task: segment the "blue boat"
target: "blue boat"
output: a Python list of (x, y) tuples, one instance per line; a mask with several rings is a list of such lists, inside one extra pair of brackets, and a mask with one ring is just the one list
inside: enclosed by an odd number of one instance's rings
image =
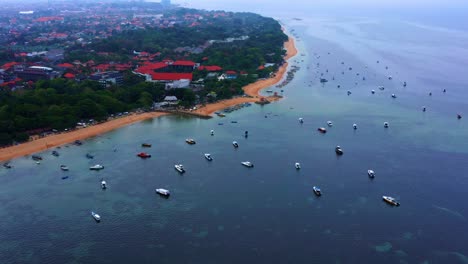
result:
[(62, 180), (68, 179), (70, 177), (68, 176), (64, 176), (60, 178), (62, 178)]

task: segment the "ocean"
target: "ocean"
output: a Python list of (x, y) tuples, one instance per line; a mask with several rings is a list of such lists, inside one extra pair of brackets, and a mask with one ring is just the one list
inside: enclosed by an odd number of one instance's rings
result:
[[(0, 169), (0, 263), (416, 263), (468, 263), (468, 221), (468, 208), (464, 200), (468, 186), (468, 127), (466, 123), (468, 104), (466, 65), (468, 33), (464, 30), (403, 19), (361, 16), (306, 16), (288, 14), (277, 17), (297, 40), (298, 54), (289, 64), (300, 67), (293, 81), (283, 88), (270, 88), (284, 96), (283, 100), (264, 106), (254, 105), (208, 120), (175, 116), (167, 116), (131, 125), (85, 141), (82, 146), (69, 145), (59, 148), (60, 157), (51, 156), (51, 149), (40, 154), (45, 158), (38, 166), (29, 156), (12, 160), (13, 169)], [(393, 207), (381, 201), (383, 195), (395, 197), (402, 205)], [(154, 194), (157, 187), (171, 190), (171, 197), (166, 199)], [(143, 150), (153, 156), (143, 161), (135, 155)], [(99, 212), (103, 220), (96, 224), (89, 211)], [(187, 170), (182, 176), (173, 168), (181, 162)], [(88, 167), (95, 164), (105, 165), (103, 171), (89, 171)], [(323, 195), (317, 198), (312, 191), (313, 186), (321, 187)], [(240, 162), (249, 160), (255, 164), (254, 168), (245, 168)], [(334, 149), (339, 144), (345, 155), (336, 156)], [(375, 179), (368, 179), (367, 169), (375, 170)], [(102, 178), (109, 184), (105, 191), (99, 187)], [(70, 166), (70, 172), (60, 171), (61, 163)], [(326, 135), (318, 133), (317, 127), (328, 127)], [(198, 144), (187, 145), (185, 138), (194, 138)], [(203, 153), (211, 153), (214, 160), (210, 162), (204, 158)], [(140, 148), (143, 142), (152, 143), (152, 148)], [(294, 162), (301, 162), (301, 170), (294, 169)], [(95, 159), (86, 159), (86, 152), (95, 155)], [(232, 147), (233, 140), (240, 142), (238, 149)], [(326, 78), (330, 81), (322, 85), (318, 78)], [(457, 112), (465, 115), (461, 120), (456, 119)], [(327, 120), (333, 121), (333, 127), (326, 126)]]

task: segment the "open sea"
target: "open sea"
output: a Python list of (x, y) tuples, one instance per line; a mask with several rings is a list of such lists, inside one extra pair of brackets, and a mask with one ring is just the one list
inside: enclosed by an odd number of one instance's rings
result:
[[(299, 54), (290, 60), (290, 66), (300, 67), (293, 81), (283, 88), (270, 88), (284, 96), (284, 100), (264, 106), (254, 105), (210, 120), (173, 116), (163, 117), (131, 125), (85, 141), (82, 146), (69, 145), (59, 148), (60, 157), (51, 156), (52, 149), (39, 154), (45, 158), (38, 166), (29, 156), (12, 160), (13, 169), (0, 168), (0, 263), (304, 263), (468, 263), (468, 206), (465, 200), (468, 188), (468, 116), (467, 31), (405, 20), (370, 17), (313, 17), (288, 15), (279, 18), (289, 32), (295, 36)], [(402, 206), (393, 207), (381, 201), (383, 195), (395, 197)], [(171, 190), (171, 198), (165, 199), (155, 194), (155, 187)], [(143, 150), (153, 156), (145, 161), (135, 156)], [(182, 176), (173, 168), (181, 162), (187, 170)], [(88, 167), (98, 163), (106, 167), (101, 171), (90, 171)], [(102, 218), (100, 224), (94, 221), (89, 212), (96, 211)], [(312, 191), (313, 186), (321, 187), (323, 195), (317, 198)], [(246, 168), (239, 163), (246, 160), (254, 162), (255, 168)], [(345, 155), (337, 156), (333, 150), (339, 144)], [(102, 178), (109, 184), (105, 191), (99, 187)], [(214, 160), (209, 163), (202, 154), (210, 152)], [(60, 171), (61, 163), (70, 166), (70, 172)], [(367, 175), (368, 168), (377, 174), (372, 181)], [(194, 138), (198, 144), (187, 145), (185, 138)], [(152, 148), (141, 149), (142, 142), (152, 143)], [(318, 134), (318, 127), (327, 127), (328, 133)], [(235, 150), (231, 144), (235, 139), (241, 146)], [(294, 162), (301, 162), (301, 170), (294, 169)], [(86, 159), (86, 152), (95, 155), (95, 159)], [(326, 78), (330, 81), (321, 85), (320, 78)], [(333, 122), (332, 128), (327, 126), (328, 119)], [(456, 113), (464, 115), (459, 121)]]

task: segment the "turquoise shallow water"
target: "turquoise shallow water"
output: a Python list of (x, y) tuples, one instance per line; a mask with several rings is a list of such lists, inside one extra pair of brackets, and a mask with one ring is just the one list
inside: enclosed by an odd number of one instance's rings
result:
[[(419, 55), (408, 55), (428, 43), (412, 40), (412, 48), (408, 50), (407, 41), (392, 38), (376, 43), (365, 44), (369, 35), (383, 35), (373, 26), (385, 23), (379, 29), (392, 30), (391, 22), (373, 21), (370, 26), (361, 20), (346, 21), (312, 20), (295, 21), (284, 19), (285, 23), (299, 35), (298, 47), (305, 56), (294, 57), (292, 64), (302, 66), (293, 82), (284, 88), (284, 100), (263, 107), (256, 105), (231, 113), (226, 117), (207, 120), (169, 116), (139, 123), (85, 141), (82, 146), (65, 146), (60, 149), (60, 157), (53, 157), (50, 150), (43, 153), (44, 161), (38, 166), (28, 157), (12, 160), (12, 170), (0, 169), (0, 258), (6, 263), (279, 263), (466, 263), (466, 239), (468, 213), (464, 198), (468, 184), (466, 176), (468, 133), (465, 119), (457, 120), (454, 113), (466, 111), (467, 93), (461, 88), (467, 81), (454, 70), (446, 73), (444, 69), (455, 69), (458, 62), (444, 59), (447, 54), (434, 54), (435, 58), (423, 55), (428, 51), (422, 47)], [(401, 201), (400, 208), (390, 207), (382, 201), (381, 195), (390, 195)], [(159, 187), (169, 189), (173, 195), (168, 199), (158, 197), (153, 190)], [(425, 61), (421, 64), (443, 74), (437, 75), (413, 65), (415, 56)], [(319, 134), (315, 129), (326, 124), (327, 119), (335, 123), (326, 134)], [(180, 176), (172, 166), (177, 163), (183, 163), (188, 172)], [(317, 83), (321, 73), (329, 78), (335, 75), (335, 80), (323, 85)], [(141, 160), (135, 156), (141, 150), (152, 154), (151, 159)], [(432, 29), (418, 29), (407, 29), (422, 35), (435, 34)], [(101, 223), (95, 223), (89, 214), (92, 209), (102, 216)], [(106, 168), (98, 172), (88, 170), (89, 165), (102, 163)], [(335, 145), (341, 145), (345, 153), (339, 158), (334, 153)], [(318, 199), (311, 190), (316, 184), (324, 194)], [(250, 170), (239, 164), (247, 159), (256, 166)], [(369, 168), (375, 169), (376, 178), (370, 181), (366, 173)], [(110, 186), (104, 191), (99, 188), (102, 177)], [(142, 150), (141, 142), (152, 142), (153, 148)], [(184, 142), (187, 137), (195, 138), (197, 145), (189, 145)], [(59, 164), (68, 164), (70, 172), (60, 171)], [(203, 156), (207, 151), (215, 159), (209, 163)], [(387, 81), (386, 63), (394, 79)], [(87, 152), (95, 155), (94, 161), (84, 158)], [(295, 161), (301, 162), (302, 170), (294, 170)], [(231, 146), (234, 139), (241, 145), (237, 150)], [(439, 60), (451, 65), (439, 68)], [(381, 92), (375, 88), (385, 84), (386, 90)], [(403, 79), (410, 83), (405, 89), (401, 85)], [(382, 128), (385, 121), (390, 122), (390, 129)], [(298, 124), (298, 117), (304, 117), (305, 124)], [(443, 33), (449, 43), (452, 33)], [(390, 99), (390, 93), (397, 93), (398, 99)], [(423, 104), (429, 108), (427, 112), (420, 111)], [(245, 129), (249, 131), (249, 138), (243, 137)], [(353, 123), (359, 124), (356, 132), (352, 128)], [(445, 95), (441, 87), (450, 87)], [(215, 129), (215, 136), (210, 136), (210, 129)], [(374, 96), (369, 93), (371, 89), (378, 91)], [(464, 47), (456, 46), (463, 55)], [(390, 48), (381, 42), (393, 43)], [(431, 51), (437, 43), (426, 48)]]

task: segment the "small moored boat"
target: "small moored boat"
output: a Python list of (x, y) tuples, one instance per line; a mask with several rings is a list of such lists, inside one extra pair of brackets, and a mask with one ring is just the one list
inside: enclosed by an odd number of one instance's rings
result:
[(388, 122), (384, 122), (384, 127), (387, 128), (389, 127), (389, 123)]
[(101, 187), (102, 189), (106, 189), (107, 188), (107, 184), (105, 180), (102, 180), (101, 183)]
[(213, 137), (214, 134), (214, 130), (211, 130), (210, 133)]
[(38, 161), (42, 160), (42, 157), (38, 155), (32, 155), (32, 159), (36, 161)]
[(142, 143), (141, 146), (144, 147), (148, 147), (148, 148), (152, 146), (151, 144), (147, 143)]
[(238, 148), (239, 146), (237, 142), (238, 141), (233, 141), (232, 143), (235, 148)]
[(156, 189), (155, 190), (156, 193), (165, 197), (169, 197), (170, 195), (170, 191), (166, 189), (160, 188)]
[(315, 186), (313, 186), (313, 190), (314, 192), (317, 196), (321, 196), (321, 189)]
[(394, 94), (391, 95), (392, 98), (396, 98), (396, 95)]
[(93, 170), (100, 170), (104, 169), (104, 166), (99, 164), (97, 164), (92, 166), (88, 169)]
[(374, 94), (375, 94), (375, 90), (371, 90), (371, 93)]
[(58, 157), (60, 155), (57, 151), (53, 150), (55, 151), (52, 151), (52, 155), (56, 157)]
[(382, 197), (384, 201), (391, 205), (395, 206), (399, 206), (400, 204), (395, 198), (388, 196), (384, 196)]
[(68, 176), (64, 176), (60, 178), (63, 180), (68, 179), (70, 177)]
[(254, 167), (253, 163), (252, 163), (249, 161), (243, 161), (245, 162), (241, 162), (241, 164), (247, 167)]
[(342, 155), (343, 153), (343, 151), (340, 146), (337, 146), (335, 149), (336, 154), (338, 155)]
[(326, 133), (327, 132), (326, 128), (322, 127), (319, 127), (317, 130), (322, 133)]
[(78, 146), (81, 146), (83, 144), (82, 141), (78, 140), (75, 140), (74, 144)]
[(304, 122), (303, 118), (299, 118), (299, 123), (303, 124), (302, 123)]
[(91, 213), (92, 217), (96, 220), (95, 221), (99, 222), (101, 219), (100, 215), (92, 211)]
[(367, 171), (369, 178), (374, 178), (375, 176), (375, 172), (372, 170), (370, 169)]
[(142, 153), (138, 153), (137, 156), (144, 159), (146, 158), (150, 158), (151, 156), (151, 155), (145, 152), (140, 152)]
[(205, 153), (204, 156), (208, 161), (212, 161), (213, 159), (209, 153)]
[(302, 168), (301, 167), (300, 163), (298, 162), (295, 163), (295, 168), (298, 169)]
[(193, 145), (191, 144), (196, 144), (195, 140), (190, 138), (185, 140), (186, 142), (187, 143)]
[(182, 164), (177, 164), (174, 166), (176, 170), (180, 173), (185, 173), (185, 170)]
[(60, 165), (60, 169), (64, 171), (68, 171), (69, 170), (68, 166), (64, 165)]
[(88, 153), (86, 154), (86, 158), (91, 159), (95, 158), (94, 157), (92, 154)]
[(7, 169), (11, 169), (13, 167), (8, 163), (9, 162), (5, 163), (4, 162), (3, 167)]
[(334, 125), (333, 124), (332, 121), (327, 121), (327, 125), (330, 127)]
[(356, 130), (357, 128), (357, 124), (353, 124), (353, 129)]

